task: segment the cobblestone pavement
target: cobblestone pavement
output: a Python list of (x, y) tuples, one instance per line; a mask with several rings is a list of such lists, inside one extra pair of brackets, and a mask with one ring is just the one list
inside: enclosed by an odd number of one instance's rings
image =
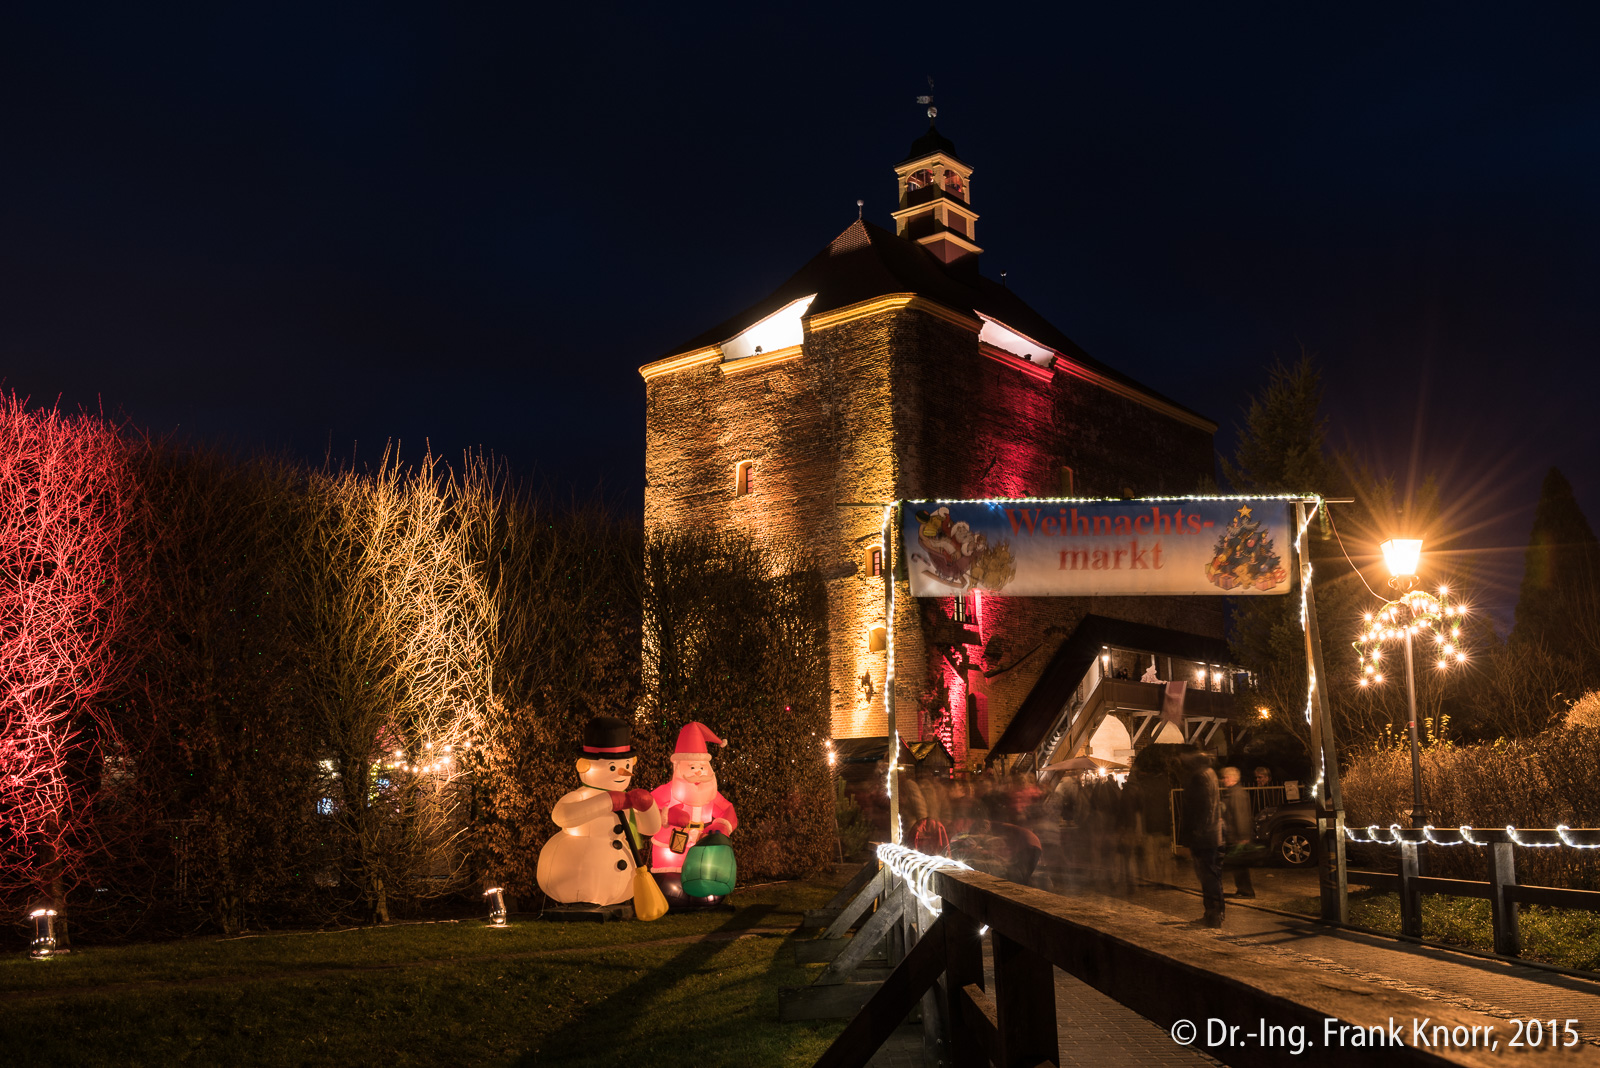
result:
[(1178, 1045), (1165, 1029), (1096, 990), (1057, 969), (1056, 1004), (1061, 1065), (1103, 1068), (1138, 1068), (1142, 1066), (1186, 1066), (1217, 1065), (1221, 1063), (1197, 1049)]
[(900, 1028), (890, 1037), (868, 1063), (868, 1068), (925, 1068), (928, 1062), (924, 1059), (924, 1044), (920, 1025), (907, 1025)]

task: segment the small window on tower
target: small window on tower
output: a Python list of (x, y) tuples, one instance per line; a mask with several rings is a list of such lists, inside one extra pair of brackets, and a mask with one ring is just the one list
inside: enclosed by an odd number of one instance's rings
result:
[(952, 170), (947, 169), (944, 173), (944, 190), (965, 200), (965, 188), (961, 176)]
[(869, 652), (880, 652), (885, 651), (887, 646), (885, 625), (880, 622), (875, 622), (869, 627), (868, 636)]
[(976, 598), (972, 596), (959, 596), (953, 599), (952, 610), (953, 621), (964, 626), (973, 627), (978, 626), (978, 618)]
[(907, 184), (907, 189), (912, 191), (924, 188), (934, 183), (935, 177), (931, 171), (923, 169), (915, 172), (908, 177)]
[(877, 579), (883, 575), (883, 546), (875, 545), (867, 551), (867, 573)]
[(754, 481), (753, 477), (754, 461), (742, 461), (736, 467), (736, 496), (750, 495), (754, 490)]

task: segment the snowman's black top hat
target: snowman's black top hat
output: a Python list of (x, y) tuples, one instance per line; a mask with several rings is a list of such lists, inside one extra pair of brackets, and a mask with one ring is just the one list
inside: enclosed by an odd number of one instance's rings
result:
[(624, 720), (609, 716), (591, 718), (585, 726), (580, 751), (581, 756), (591, 759), (626, 759), (636, 756), (632, 743), (630, 725)]

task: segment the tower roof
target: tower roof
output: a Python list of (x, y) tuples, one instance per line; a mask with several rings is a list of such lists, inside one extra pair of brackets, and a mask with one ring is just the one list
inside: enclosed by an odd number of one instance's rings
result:
[(926, 248), (859, 218), (766, 298), (715, 327), (662, 355), (665, 360), (724, 342), (799, 299), (816, 294), (806, 313), (811, 317), (891, 294), (916, 294), (961, 314), (989, 317), (1058, 351), (1073, 363), (1201, 419), (1206, 418), (1165, 397), (1141, 383), (1097, 361), (1007, 287), (972, 270), (946, 266)]
[(942, 153), (960, 161), (954, 143), (940, 133), (934, 125), (930, 123), (929, 130), (912, 143), (909, 154), (900, 165), (934, 154)]

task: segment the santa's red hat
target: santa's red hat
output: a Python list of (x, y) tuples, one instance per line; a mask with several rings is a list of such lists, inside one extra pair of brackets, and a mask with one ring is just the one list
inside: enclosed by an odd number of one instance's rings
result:
[(708, 742), (723, 746), (726, 742), (718, 737), (703, 724), (697, 721), (691, 721), (680, 730), (675, 751), (672, 756), (673, 761), (688, 761), (709, 760)]

